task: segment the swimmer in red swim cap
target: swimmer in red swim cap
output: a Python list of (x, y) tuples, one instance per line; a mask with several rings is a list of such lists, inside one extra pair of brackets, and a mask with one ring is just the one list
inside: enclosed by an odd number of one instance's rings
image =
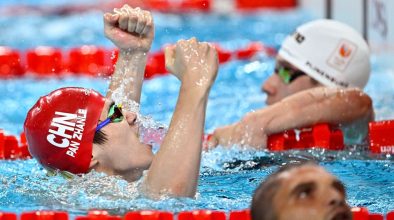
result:
[[(130, 100), (139, 103), (147, 56), (151, 46), (154, 35), (154, 26), (152, 16), (149, 12), (139, 9), (135, 9), (126, 5), (112, 13), (104, 13), (104, 26), (105, 34), (120, 50), (115, 72), (111, 80), (110, 87), (105, 97), (90, 89), (80, 88), (64, 88), (54, 91), (48, 95), (40, 98), (28, 113), (24, 126), (30, 152), (43, 166), (62, 171), (66, 171), (76, 174), (83, 174), (93, 170), (111, 175), (119, 175), (129, 181), (138, 180), (146, 169), (147, 173), (143, 180), (142, 187), (147, 194), (153, 197), (164, 195), (190, 197), (195, 195), (198, 181), (206, 107), (209, 91), (216, 78), (218, 67), (217, 53), (213, 46), (207, 43), (199, 42), (194, 38), (187, 40), (180, 40), (174, 47), (166, 48), (166, 66), (181, 82), (178, 100), (168, 131), (158, 152), (154, 156), (150, 146), (140, 142), (136, 120), (137, 114), (121, 106), (128, 107)], [(126, 98), (115, 104), (110, 98), (115, 94), (124, 94)]]

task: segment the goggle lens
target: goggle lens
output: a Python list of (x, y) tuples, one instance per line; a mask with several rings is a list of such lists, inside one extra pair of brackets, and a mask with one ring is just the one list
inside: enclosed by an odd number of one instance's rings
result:
[(108, 113), (107, 119), (108, 118), (112, 119), (111, 120), (111, 122), (121, 122), (123, 120), (123, 116), (121, 108), (121, 105), (112, 105)]
[(291, 75), (289, 70), (283, 67), (280, 67), (277, 71), (277, 72), (279, 76), (285, 84), (289, 84), (291, 81)]
[(96, 128), (96, 132), (102, 129), (102, 128), (110, 123), (112, 123), (121, 122), (123, 119), (124, 118), (122, 113), (121, 106), (122, 105), (117, 105), (113, 104), (110, 109), (107, 117), (105, 121), (100, 122)]
[(286, 66), (278, 62), (277, 61), (275, 68), (275, 73), (278, 74), (278, 75), (285, 84), (289, 84), (297, 78), (301, 76), (305, 75), (305, 73), (297, 69), (296, 69), (289, 67)]

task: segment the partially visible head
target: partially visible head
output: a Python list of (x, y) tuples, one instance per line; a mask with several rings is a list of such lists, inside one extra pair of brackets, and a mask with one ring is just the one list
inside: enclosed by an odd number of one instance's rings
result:
[(310, 162), (304, 163), (287, 165), (281, 168), (261, 183), (254, 193), (251, 208), (252, 220), (284, 220), (289, 219), (298, 220), (351, 220), (351, 214), (350, 209), (345, 200), (346, 196), (345, 189), (342, 183), (332, 175), (316, 164)]
[[(142, 144), (139, 142), (137, 125), (134, 124), (136, 115), (130, 112), (124, 112), (125, 120), (118, 123), (111, 123), (102, 129), (101, 132), (96, 132), (96, 128), (99, 121), (103, 121), (107, 118), (108, 110), (112, 102), (107, 100), (98, 93), (90, 89), (70, 87), (56, 90), (45, 96), (40, 98), (28, 113), (24, 124), (24, 128), (30, 152), (43, 166), (63, 171), (67, 171), (76, 174), (81, 174), (86, 173), (93, 169), (110, 174), (124, 175), (126, 171), (148, 167), (152, 158), (151, 148), (144, 151), (138, 149)], [(141, 162), (140, 158), (150, 161)], [(150, 150), (150, 154), (146, 151)]]
[(366, 42), (359, 33), (349, 26), (337, 21), (324, 19), (320, 19), (299, 26), (293, 34), (288, 36), (283, 43), (277, 58), (277, 65), (289, 67), (296, 71), (300, 71), (306, 74), (295, 79), (290, 83), (284, 83), (278, 73), (274, 74), (263, 84), (262, 89), (268, 94), (267, 104), (272, 104), (290, 95), (300, 91), (318, 86), (323, 86), (341, 88), (357, 87), (363, 89), (368, 81), (370, 73), (370, 53), (369, 48)]
[[(275, 67), (274, 74), (269, 77), (262, 85), (262, 89), (267, 95), (266, 104), (270, 105), (282, 100), (282, 99), (286, 97), (294, 94), (298, 92), (320, 86), (323, 86), (319, 82), (312, 78), (302, 71), (279, 56), (277, 56), (276, 61)], [(283, 72), (285, 74), (280, 74)]]

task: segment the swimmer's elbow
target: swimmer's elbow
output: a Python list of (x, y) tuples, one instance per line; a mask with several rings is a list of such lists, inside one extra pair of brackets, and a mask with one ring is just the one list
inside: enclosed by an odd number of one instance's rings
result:
[(191, 184), (187, 181), (182, 181), (178, 180), (180, 181), (173, 181), (170, 185), (170, 186), (163, 187), (159, 192), (160, 196), (166, 196), (176, 198), (186, 197), (190, 197), (191, 198), (195, 196), (196, 191), (196, 187), (193, 187), (193, 184)]
[(193, 188), (183, 183), (174, 183), (170, 185), (172, 186), (162, 186), (162, 185), (156, 188), (154, 187), (145, 186), (141, 188), (142, 192), (143, 195), (151, 199), (158, 200), (165, 197), (177, 198), (188, 197), (192, 198), (195, 196), (196, 192), (196, 187)]
[(362, 105), (361, 103), (362, 109), (362, 117), (364, 118), (368, 118), (370, 122), (374, 120), (374, 117), (373, 103), (372, 99), (367, 95), (366, 94), (363, 98)]
[(191, 198), (195, 196), (196, 190), (197, 189), (190, 189), (190, 187), (186, 185), (182, 184), (179, 184), (179, 185), (172, 187), (172, 189), (170, 191), (170, 196), (179, 198), (180, 197), (189, 197)]
[(359, 118), (369, 117), (373, 118), (373, 104), (372, 100), (367, 94), (362, 91), (358, 89), (350, 89), (348, 93), (348, 100), (352, 100), (350, 102), (353, 106), (353, 108), (357, 114)]

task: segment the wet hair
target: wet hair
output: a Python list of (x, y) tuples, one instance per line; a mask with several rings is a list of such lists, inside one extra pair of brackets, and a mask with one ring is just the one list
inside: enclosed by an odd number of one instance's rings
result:
[(252, 220), (277, 220), (277, 215), (273, 203), (273, 199), (279, 189), (284, 182), (277, 178), (279, 174), (292, 169), (304, 166), (318, 166), (316, 162), (310, 161), (303, 161), (301, 162), (293, 163), (289, 163), (281, 167), (262, 182), (259, 186), (255, 191), (252, 199), (251, 210), (251, 214)]
[(108, 139), (106, 134), (102, 131), (97, 131), (96, 133), (95, 131), (93, 142), (94, 144), (98, 144), (100, 145), (105, 144)]

